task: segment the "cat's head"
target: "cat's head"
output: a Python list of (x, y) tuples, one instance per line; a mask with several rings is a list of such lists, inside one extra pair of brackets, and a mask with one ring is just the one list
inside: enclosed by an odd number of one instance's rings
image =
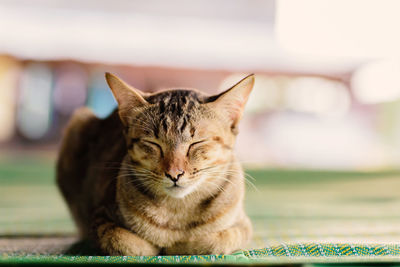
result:
[(250, 75), (240, 81), (229, 89), (212, 97), (195, 90), (171, 90), (150, 94), (144, 93), (128, 85), (114, 75), (106, 73), (106, 79), (118, 103), (118, 110), (120, 118), (126, 130), (125, 134), (131, 163), (129, 167), (143, 186), (154, 193), (168, 195), (177, 198), (181, 198), (204, 187), (213, 185), (218, 186), (218, 180), (222, 172), (228, 168), (233, 159), (233, 150), (238, 125), (245, 105), (254, 83), (254, 76)]

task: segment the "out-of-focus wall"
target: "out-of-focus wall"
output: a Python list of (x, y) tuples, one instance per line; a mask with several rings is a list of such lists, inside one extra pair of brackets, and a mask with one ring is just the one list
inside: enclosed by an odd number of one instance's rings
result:
[[(398, 100), (377, 104), (365, 103), (364, 98), (356, 95), (350, 87), (350, 75), (334, 76), (326, 76), (306, 74), (258, 72), (254, 89), (248, 103), (238, 139), (237, 149), (240, 159), (247, 165), (279, 167), (344, 169), (363, 169), (393, 166), (397, 164), (399, 125), (400, 120), (396, 116), (400, 107)], [(151, 92), (167, 88), (197, 88), (209, 94), (216, 93), (228, 88), (242, 78), (247, 73), (235, 73), (228, 71), (123, 66), (111, 65), (89, 64), (73, 61), (22, 61), (8, 57), (1, 57), (0, 90), (1, 107), (0, 150), (4, 154), (12, 152), (18, 153), (48, 151), (56, 152), (63, 128), (74, 110), (81, 106), (87, 105), (100, 117), (106, 117), (116, 107), (116, 103), (104, 79), (104, 72), (109, 71), (115, 73), (134, 86), (144, 91)]]
[(293, 4), (289, 1), (260, 0), (250, 1), (192, 1), (176, 0), (167, 2), (160, 0), (144, 1), (52, 1), (46, 0), (36, 1), (17, 0), (0, 2), (0, 146), (0, 159), (12, 155), (38, 155), (45, 153), (55, 156), (63, 128), (74, 110), (82, 105), (90, 106), (99, 117), (105, 117), (117, 106), (104, 80), (104, 71), (115, 73), (132, 85), (144, 91), (153, 92), (165, 88), (196, 88), (210, 94), (216, 93), (228, 88), (249, 73), (256, 73), (256, 82), (241, 125), (237, 145), (238, 154), (243, 163), (260, 166), (294, 168), (365, 169), (393, 168), (400, 165), (400, 64), (397, 46), (400, 40), (396, 31), (399, 20), (395, 11), (399, 1), (327, 1), (303, 0)]

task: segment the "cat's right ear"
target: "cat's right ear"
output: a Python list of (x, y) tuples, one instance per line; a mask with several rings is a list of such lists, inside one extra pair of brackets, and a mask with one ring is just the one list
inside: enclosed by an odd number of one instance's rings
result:
[(119, 115), (122, 121), (126, 126), (127, 122), (127, 119), (132, 111), (133, 109), (146, 106), (148, 103), (143, 97), (141, 92), (137, 89), (130, 86), (116, 76), (110, 73), (106, 72), (105, 75), (106, 80), (118, 104), (118, 109)]

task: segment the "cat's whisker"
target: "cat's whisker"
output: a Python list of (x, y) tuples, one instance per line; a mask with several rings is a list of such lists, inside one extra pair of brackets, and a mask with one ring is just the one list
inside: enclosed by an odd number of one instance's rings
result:
[(141, 186), (145, 193), (147, 192), (151, 192), (152, 187), (153, 189), (152, 183), (148, 183), (150, 182), (145, 180), (140, 179), (136, 179), (134, 180), (130, 180), (125, 182), (124, 184), (125, 186), (133, 184), (137, 184), (137, 185)]
[(245, 177), (245, 182), (253, 188), (258, 192), (259, 192), (259, 189), (255, 186), (257, 185), (253, 185), (255, 184), (253, 183), (247, 179)]
[(121, 169), (130, 170), (132, 170), (136, 172), (141, 173), (139, 172), (145, 173), (154, 174), (152, 175), (160, 176), (160, 175), (152, 171), (145, 168), (144, 168), (129, 164), (121, 164)]
[(235, 186), (236, 186), (238, 185), (229, 179), (227, 178), (220, 178), (218, 179), (229, 183)]
[(162, 176), (154, 172), (150, 171), (143, 170), (139, 169), (127, 168), (125, 168), (120, 170), (134, 174), (145, 174), (150, 176), (161, 177), (162, 177)]
[(256, 180), (253, 176), (246, 172), (244, 172), (244, 175), (248, 178), (252, 179), (253, 181), (257, 181)]
[[(205, 174), (212, 176), (211, 175), (219, 176), (219, 177), (215, 179), (218, 179), (229, 182), (230, 183), (235, 186), (237, 186), (237, 184), (235, 184), (231, 181), (228, 179), (223, 177), (229, 174), (232, 175), (236, 175), (241, 173), (239, 171), (227, 170), (226, 171), (214, 172), (210, 172)], [(259, 190), (249, 179), (244, 176), (243, 178), (244, 178), (245, 183), (252, 187), (254, 189), (258, 192), (259, 192)]]
[(215, 189), (216, 188), (218, 191), (225, 192), (226, 192), (224, 188), (220, 185), (217, 184), (210, 181), (206, 181), (206, 183), (213, 185)]
[[(211, 184), (213, 187), (214, 188), (218, 186), (216, 184), (209, 181), (205, 181), (205, 184)], [(206, 193), (208, 193), (209, 197), (213, 197), (214, 195), (214, 193), (210, 190), (206, 190)]]
[(146, 178), (146, 179), (155, 181), (160, 180), (156, 178), (158, 177), (154, 177), (150, 175), (146, 174), (130, 173), (122, 173), (118, 175), (117, 178), (123, 178), (127, 177), (138, 178)]

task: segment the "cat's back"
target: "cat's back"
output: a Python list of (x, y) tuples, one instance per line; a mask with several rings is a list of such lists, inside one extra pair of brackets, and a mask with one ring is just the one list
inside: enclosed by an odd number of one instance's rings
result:
[(112, 183), (114, 183), (122, 158), (126, 154), (125, 141), (122, 132), (123, 128), (116, 111), (108, 117), (104, 119), (100, 119), (94, 115), (90, 109), (86, 108), (80, 108), (73, 115), (66, 128), (61, 146), (57, 164), (57, 183), (64, 197), (68, 203), (74, 218), (77, 222), (81, 229), (87, 228), (80, 222), (87, 221), (90, 216), (90, 212), (97, 205), (102, 202), (113, 201)]

